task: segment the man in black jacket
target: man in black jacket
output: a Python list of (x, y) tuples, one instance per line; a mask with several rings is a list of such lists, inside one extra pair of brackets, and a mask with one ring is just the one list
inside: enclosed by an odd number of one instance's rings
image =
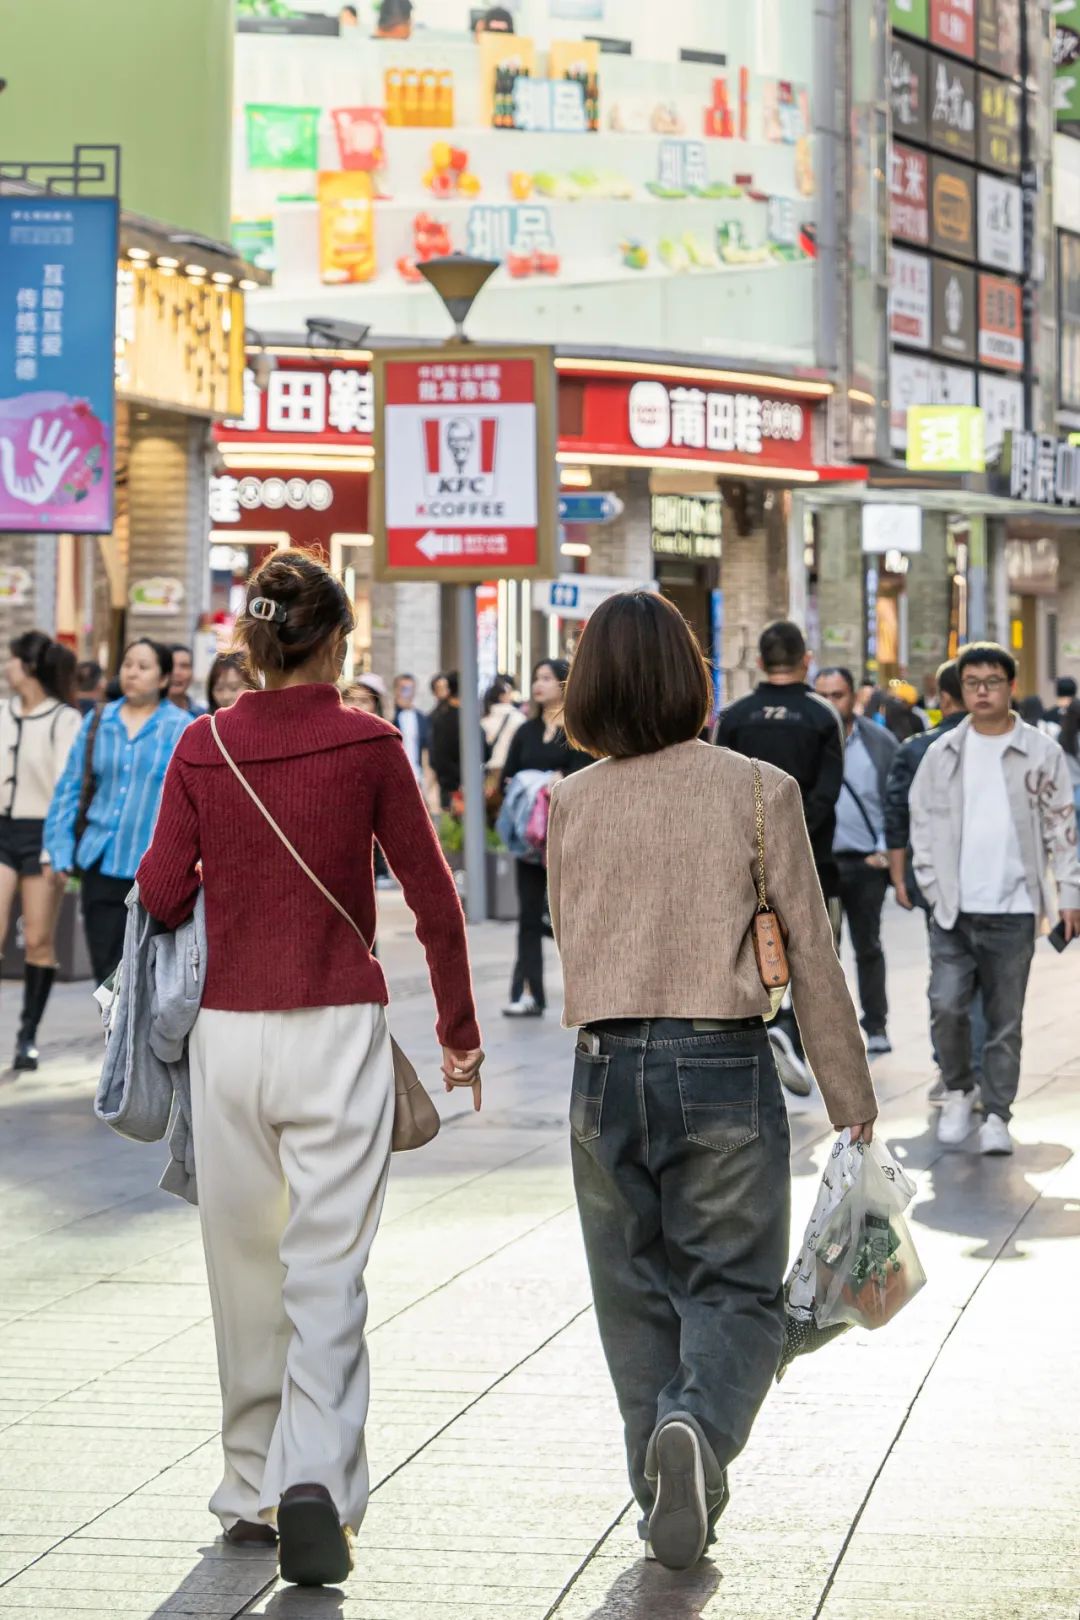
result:
[(841, 723), (833, 706), (813, 692), (807, 684), (810, 658), (802, 631), (793, 622), (779, 621), (766, 627), (759, 640), (759, 665), (765, 677), (752, 693), (726, 707), (720, 716), (714, 741), (745, 756), (767, 761), (795, 778), (801, 790), (806, 821), (817, 869), (827, 900), (838, 894), (838, 876), (833, 854), (836, 805), (844, 779), (844, 750)]
[[(800, 787), (808, 832), (822, 889), (838, 929), (839, 875), (833, 853), (836, 807), (844, 777), (844, 742), (840, 720), (832, 705), (815, 694), (807, 684), (810, 657), (802, 631), (791, 621), (778, 621), (766, 627), (759, 640), (759, 665), (764, 677), (753, 693), (731, 704), (721, 713), (714, 741), (743, 755), (771, 763), (795, 778)], [(810, 1081), (794, 1016), (786, 1007), (769, 1029), (783, 1084), (798, 1095), (809, 1095)]]

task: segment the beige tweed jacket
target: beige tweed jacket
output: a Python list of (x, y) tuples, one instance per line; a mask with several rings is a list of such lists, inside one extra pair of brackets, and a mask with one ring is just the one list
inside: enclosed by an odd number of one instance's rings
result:
[[(756, 849), (751, 761), (724, 749), (693, 740), (645, 757), (602, 761), (561, 781), (553, 791), (549, 829), (549, 883), (551, 916), (562, 959), (565, 987), (564, 1022), (569, 1028), (612, 1018), (743, 1018), (767, 1013), (770, 1000), (759, 979), (749, 926), (756, 907)], [(811, 852), (798, 785), (784, 773), (763, 763), (768, 898), (786, 925), (794, 1007), (806, 1051), (834, 1126), (875, 1119), (877, 1106), (856, 1014), (838, 957)]]

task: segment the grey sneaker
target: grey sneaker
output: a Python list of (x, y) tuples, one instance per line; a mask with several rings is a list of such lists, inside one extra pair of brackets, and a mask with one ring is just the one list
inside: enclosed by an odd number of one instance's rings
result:
[(645, 1464), (646, 1479), (656, 1487), (656, 1501), (648, 1521), (645, 1556), (673, 1569), (689, 1569), (701, 1559), (707, 1545), (716, 1540), (713, 1527), (727, 1505), (729, 1495), (726, 1472), (721, 1469), (697, 1421), (686, 1412), (675, 1412), (660, 1422), (650, 1441)]
[(535, 1000), (531, 994), (526, 993), (517, 1001), (512, 1001), (505, 1006), (502, 1011), (504, 1017), (520, 1019), (539, 1018), (544, 1017), (544, 1010)]
[(887, 1055), (893, 1051), (891, 1041), (886, 1033), (882, 1032), (868, 1035), (867, 1042), (867, 1051), (870, 1056)]
[(688, 1424), (672, 1417), (659, 1427), (654, 1438), (657, 1478), (656, 1502), (649, 1520), (649, 1545), (656, 1560), (669, 1569), (687, 1569), (698, 1563), (704, 1552), (708, 1530), (708, 1520), (703, 1463), (698, 1435)]

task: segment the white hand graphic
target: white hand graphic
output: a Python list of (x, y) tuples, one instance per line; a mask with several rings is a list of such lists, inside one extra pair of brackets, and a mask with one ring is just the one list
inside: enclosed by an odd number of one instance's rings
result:
[(68, 469), (79, 457), (78, 447), (69, 451), (72, 434), (63, 430), (60, 418), (55, 418), (46, 433), (45, 419), (38, 417), (32, 424), (29, 440), (29, 452), (35, 458), (33, 474), (23, 477), (16, 473), (14, 446), (8, 438), (0, 438), (0, 472), (10, 494), (27, 505), (42, 506), (51, 499)]

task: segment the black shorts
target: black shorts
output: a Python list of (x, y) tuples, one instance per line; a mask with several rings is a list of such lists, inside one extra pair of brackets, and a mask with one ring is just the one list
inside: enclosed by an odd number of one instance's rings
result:
[(40, 876), (42, 871), (41, 860), (45, 820), (0, 817), (0, 865), (11, 869), (19, 876), (25, 878)]

